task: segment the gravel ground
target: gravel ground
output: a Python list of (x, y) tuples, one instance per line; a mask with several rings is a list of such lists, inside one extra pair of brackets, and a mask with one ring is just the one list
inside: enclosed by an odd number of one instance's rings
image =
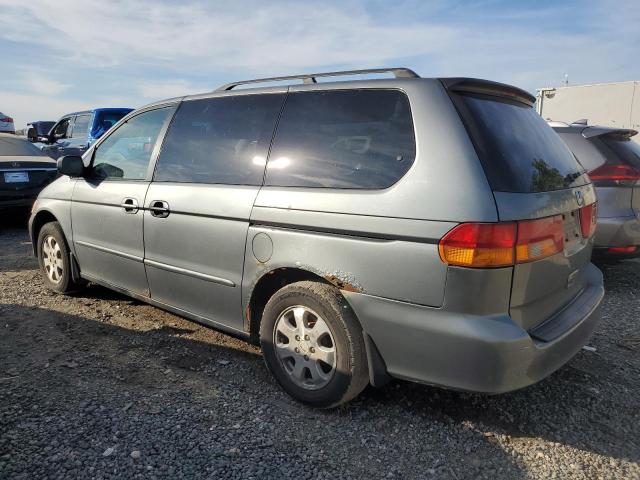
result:
[(604, 318), (591, 343), (597, 351), (582, 351), (569, 364), (539, 384), (511, 394), (487, 396), (454, 392), (396, 381), (381, 389), (370, 388), (348, 406), (334, 411), (314, 411), (292, 402), (268, 375), (258, 348), (97, 286), (68, 298), (45, 291), (23, 227), (6, 225), (0, 235), (0, 435), (0, 478), (338, 478), (562, 478), (640, 478), (640, 262), (630, 261), (604, 267), (607, 291), (603, 308)]

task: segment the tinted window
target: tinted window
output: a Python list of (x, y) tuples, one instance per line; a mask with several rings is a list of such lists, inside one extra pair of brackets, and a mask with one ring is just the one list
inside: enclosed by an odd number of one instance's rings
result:
[(455, 99), (477, 151), (493, 190), (509, 192), (537, 192), (561, 189), (588, 183), (588, 177), (584, 174), (584, 170), (561, 139), (531, 107), (517, 102), (496, 97), (464, 95)]
[(58, 123), (53, 130), (52, 133), (57, 139), (65, 138), (67, 137), (67, 133), (70, 123), (70, 118), (65, 118)]
[(96, 117), (93, 123), (91, 134), (95, 138), (99, 138), (122, 118), (132, 110), (130, 109), (114, 109), (112, 110), (98, 110), (96, 113)]
[(165, 139), (155, 172), (154, 181), (258, 185), (262, 183), (267, 152), (275, 124), (284, 96), (279, 94), (245, 95), (189, 101), (184, 102), (180, 107), (173, 121)]
[(93, 174), (99, 178), (112, 178), (140, 180), (145, 178), (150, 158), (159, 133), (163, 125), (173, 110), (171, 107), (167, 107), (150, 111), (134, 116), (116, 130), (97, 147), (93, 161)]
[(72, 131), (72, 138), (81, 138), (87, 136), (88, 129), (91, 118), (91, 114), (84, 115), (80, 115), (76, 117), (74, 123)]
[(394, 90), (350, 90), (346, 91), (321, 91), (292, 93), (288, 96), (270, 154), (266, 177), (266, 185), (340, 188), (386, 188), (398, 181), (409, 169), (415, 159), (415, 141), (410, 106), (404, 93)]
[(54, 122), (39, 122), (35, 124), (34, 125), (34, 126), (38, 135), (47, 135), (50, 130), (54, 125)]
[(590, 139), (607, 159), (607, 163), (627, 165), (640, 170), (640, 145), (632, 140), (628, 136), (611, 134)]

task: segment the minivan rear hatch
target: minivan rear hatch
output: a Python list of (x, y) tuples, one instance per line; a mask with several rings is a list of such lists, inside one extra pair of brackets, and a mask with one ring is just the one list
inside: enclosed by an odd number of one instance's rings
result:
[(447, 88), (474, 145), (494, 195), (500, 222), (535, 220), (551, 217), (557, 240), (555, 253), (537, 260), (517, 262), (513, 269), (510, 314), (514, 321), (527, 330), (531, 330), (565, 308), (587, 287), (589, 281), (587, 269), (590, 263), (594, 215), (584, 216), (596, 200), (595, 192), (585, 171), (565, 144), (537, 113), (533, 107), (534, 97), (522, 90), (502, 84), (473, 79), (443, 79), (443, 85)]

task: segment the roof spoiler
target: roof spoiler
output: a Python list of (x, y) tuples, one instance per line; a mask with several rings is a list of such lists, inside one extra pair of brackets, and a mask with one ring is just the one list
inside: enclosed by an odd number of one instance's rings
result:
[(521, 102), (531, 107), (535, 104), (536, 98), (529, 93), (519, 88), (509, 85), (480, 79), (468, 78), (441, 78), (440, 80), (446, 89), (452, 92), (475, 93), (509, 98)]
[(634, 136), (638, 134), (638, 130), (620, 128), (604, 127), (594, 126), (585, 128), (582, 132), (582, 135), (586, 138), (593, 138), (599, 136), (607, 136), (618, 137), (624, 139), (629, 139)]

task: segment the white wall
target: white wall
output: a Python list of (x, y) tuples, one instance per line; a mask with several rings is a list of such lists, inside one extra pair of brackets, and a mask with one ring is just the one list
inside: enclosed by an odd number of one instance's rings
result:
[[(599, 125), (640, 130), (640, 81), (625, 82), (579, 86), (559, 87), (552, 91), (543, 92), (541, 107), (541, 116), (547, 120), (562, 121), (568, 123), (581, 119), (586, 118), (590, 125)], [(640, 143), (640, 134), (634, 136), (634, 140)]]

